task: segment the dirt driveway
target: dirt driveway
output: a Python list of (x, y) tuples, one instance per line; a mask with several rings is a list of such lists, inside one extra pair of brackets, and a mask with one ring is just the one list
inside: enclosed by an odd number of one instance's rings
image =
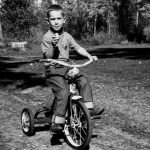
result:
[[(149, 67), (150, 63), (150, 59), (140, 59), (138, 58), (134, 59), (122, 57), (118, 57), (115, 52), (115, 57), (111, 58), (101, 53), (99, 56), (106, 56), (98, 60), (98, 63), (97, 63), (82, 69), (83, 73), (89, 77), (93, 90), (93, 95), (96, 106), (100, 107), (105, 107), (105, 112), (99, 120), (95, 120), (92, 139), (90, 145), (90, 150), (150, 150), (150, 75)], [(51, 140), (52, 136), (50, 135), (49, 130), (41, 131), (36, 132), (35, 136), (29, 137), (26, 136), (22, 133), (20, 123), (20, 116), (21, 112), (24, 107), (28, 107), (35, 109), (49, 102), (47, 100), (53, 97), (51, 92), (45, 84), (45, 81), (42, 76), (43, 70), (40, 64), (22, 63), (8, 63), (8, 59), (1, 61), (0, 84), (0, 150), (5, 150), (72, 150), (62, 139), (60, 144), (53, 145)], [(78, 62), (82, 62), (85, 60), (78, 60)]]

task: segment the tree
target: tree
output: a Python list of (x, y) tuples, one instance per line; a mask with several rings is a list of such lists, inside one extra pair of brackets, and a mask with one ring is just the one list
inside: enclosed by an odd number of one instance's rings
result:
[(125, 0), (120, 0), (121, 6), (120, 4), (119, 11), (120, 9), (119, 15), (120, 13), (119, 20), (119, 27), (122, 34), (127, 35), (128, 39), (128, 40), (135, 41), (135, 40), (140, 43), (141, 41), (145, 40), (145, 36), (143, 34), (143, 30), (150, 22), (149, 20), (150, 16), (149, 1), (147, 0), (129, 0), (123, 1)]
[(2, 9), (1, 11), (2, 5), (2, 1), (0, 1), (0, 41), (3, 41), (3, 37), (2, 28)]
[[(106, 32), (107, 37), (111, 38), (111, 35), (120, 33), (120, 32), (129, 38), (135, 40), (135, 37), (139, 35), (137, 34), (142, 34), (142, 30), (146, 23), (150, 15), (149, 14), (149, 0), (55, 0), (57, 3), (62, 5), (66, 12), (66, 16), (67, 20), (66, 25), (66, 29), (76, 38), (80, 40), (83, 37), (93, 36), (97, 36), (97, 33), (101, 32), (105, 32), (104, 37)], [(52, 4), (52, 0), (43, 0), (43, 2), (41, 14), (46, 14), (46, 11), (51, 4)], [(140, 3), (140, 7), (138, 7), (137, 2)], [(41, 17), (42, 20), (45, 17)], [(144, 8), (143, 10), (143, 6), (144, 4)], [(142, 3), (142, 8), (141, 6)]]
[(31, 0), (4, 0), (3, 3), (2, 9), (3, 11), (3, 20), (2, 24), (4, 33), (7, 38), (19, 41), (26, 39), (28, 39), (31, 35), (30, 28), (33, 26), (37, 25), (37, 19), (34, 15), (33, 11), (30, 6), (33, 1)]

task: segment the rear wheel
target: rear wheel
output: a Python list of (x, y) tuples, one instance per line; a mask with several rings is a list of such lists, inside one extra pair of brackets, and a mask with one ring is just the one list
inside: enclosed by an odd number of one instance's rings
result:
[(92, 124), (90, 115), (86, 107), (82, 101), (78, 100), (72, 100), (71, 110), (71, 114), (66, 117), (66, 122), (64, 130), (65, 137), (66, 141), (72, 148), (76, 149), (81, 150), (87, 147), (88, 147), (89, 144), (91, 139), (92, 133)]
[(35, 134), (34, 121), (34, 116), (31, 109), (27, 108), (25, 108), (22, 110), (21, 117), (21, 121), (22, 129), (23, 133), (27, 135), (27, 136), (31, 136)]

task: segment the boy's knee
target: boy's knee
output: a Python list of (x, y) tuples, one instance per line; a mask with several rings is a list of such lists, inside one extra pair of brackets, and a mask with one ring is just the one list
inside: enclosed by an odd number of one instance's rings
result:
[(80, 81), (80, 85), (84, 86), (88, 84), (89, 83), (87, 79), (88, 78), (82, 77)]
[(66, 98), (64, 99), (68, 98), (69, 94), (69, 89), (62, 89), (60, 92), (61, 99), (62, 97), (63, 99)]
[(69, 93), (69, 89), (64, 89), (61, 91), (65, 94), (63, 95), (68, 95)]

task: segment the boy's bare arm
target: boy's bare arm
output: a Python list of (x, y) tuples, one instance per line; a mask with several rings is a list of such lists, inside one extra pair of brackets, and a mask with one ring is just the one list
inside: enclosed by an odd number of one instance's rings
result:
[(80, 47), (77, 51), (80, 55), (84, 56), (91, 60), (93, 62), (98, 60), (97, 56), (93, 56), (87, 52), (84, 48)]

